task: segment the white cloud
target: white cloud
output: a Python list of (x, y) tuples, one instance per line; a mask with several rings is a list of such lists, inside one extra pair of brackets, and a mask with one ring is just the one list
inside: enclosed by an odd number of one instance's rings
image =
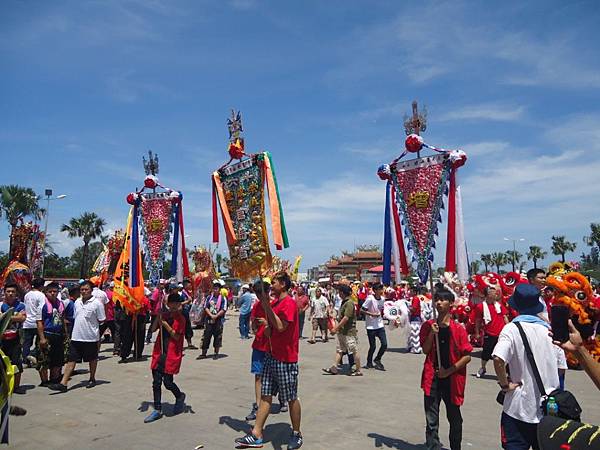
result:
[(482, 74), (488, 82), (542, 86), (556, 86), (573, 89), (600, 88), (600, 68), (594, 54), (586, 53), (579, 43), (584, 38), (585, 29), (563, 30), (542, 34), (529, 30), (524, 31), (509, 23), (512, 14), (523, 14), (519, 7), (504, 8), (502, 20), (491, 22), (481, 18), (486, 16), (469, 2), (432, 2), (404, 7), (398, 14), (387, 21), (354, 29), (342, 47), (339, 66), (329, 71), (326, 79), (334, 84), (342, 82), (351, 83), (372, 78), (379, 79), (393, 75), (402, 76), (416, 84), (428, 83), (445, 75), (461, 75), (473, 72)]
[(470, 143), (464, 144), (461, 148), (466, 152), (468, 157), (493, 156), (495, 158), (502, 157), (511, 151), (512, 149), (511, 145), (505, 141), (484, 141), (482, 142)]
[(524, 116), (525, 110), (525, 106), (514, 106), (490, 103), (475, 105), (468, 105), (455, 108), (440, 115), (440, 117), (436, 120), (443, 121), (481, 120), (499, 121), (502, 122), (513, 122), (521, 120)]

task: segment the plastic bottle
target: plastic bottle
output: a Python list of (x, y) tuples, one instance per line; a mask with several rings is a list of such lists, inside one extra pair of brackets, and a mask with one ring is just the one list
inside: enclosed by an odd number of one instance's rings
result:
[(547, 414), (551, 416), (557, 416), (558, 414), (558, 405), (554, 397), (549, 397), (546, 404)]

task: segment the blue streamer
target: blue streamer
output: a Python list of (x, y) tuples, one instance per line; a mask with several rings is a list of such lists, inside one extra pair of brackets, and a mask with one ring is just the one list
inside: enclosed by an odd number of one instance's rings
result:
[(174, 205), (174, 229), (173, 244), (171, 266), (171, 277), (175, 277), (177, 274), (177, 262), (179, 250), (179, 236), (180, 232), (179, 225), (180, 204), (179, 202)]
[(130, 239), (131, 240), (130, 255), (131, 260), (130, 275), (130, 287), (138, 287), (140, 282), (138, 278), (138, 268), (139, 260), (138, 262), (139, 252), (139, 228), (138, 222), (139, 206), (137, 202), (134, 206), (132, 222), (132, 227)]
[[(391, 183), (389, 180), (386, 187), (386, 198), (384, 218), (384, 235), (383, 258), (383, 268), (382, 281), (384, 285), (389, 285), (391, 281), (391, 261), (392, 241), (390, 219), (390, 211)], [(399, 268), (395, 269), (399, 271)]]

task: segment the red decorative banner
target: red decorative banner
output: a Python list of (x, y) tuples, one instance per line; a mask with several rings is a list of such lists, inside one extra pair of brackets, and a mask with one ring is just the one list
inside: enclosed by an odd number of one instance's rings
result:
[(151, 266), (157, 266), (164, 262), (166, 249), (170, 234), (170, 229), (172, 218), (172, 199), (168, 197), (147, 198), (143, 198), (141, 205), (141, 229), (144, 240), (146, 257)]

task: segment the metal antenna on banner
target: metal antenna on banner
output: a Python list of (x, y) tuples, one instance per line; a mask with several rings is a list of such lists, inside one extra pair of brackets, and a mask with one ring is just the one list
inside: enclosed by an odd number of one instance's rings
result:
[[(432, 301), (433, 319), (437, 322), (438, 315), (437, 310), (435, 304), (434, 296), (433, 273), (432, 265), (431, 261), (428, 261), (429, 278), (431, 293)], [(437, 364), (438, 370), (441, 368), (441, 359), (439, 341), (439, 333), (435, 335), (435, 343), (437, 360), (438, 366)]]
[[(427, 127), (427, 111), (424, 106), (422, 114), (418, 112), (418, 104), (415, 99), (412, 103), (412, 116), (410, 117), (406, 115), (404, 117), (404, 124), (405, 132), (407, 136), (413, 134), (420, 135), (421, 132), (425, 132)], [(420, 158), (420, 151), (417, 151), (417, 158)]]

